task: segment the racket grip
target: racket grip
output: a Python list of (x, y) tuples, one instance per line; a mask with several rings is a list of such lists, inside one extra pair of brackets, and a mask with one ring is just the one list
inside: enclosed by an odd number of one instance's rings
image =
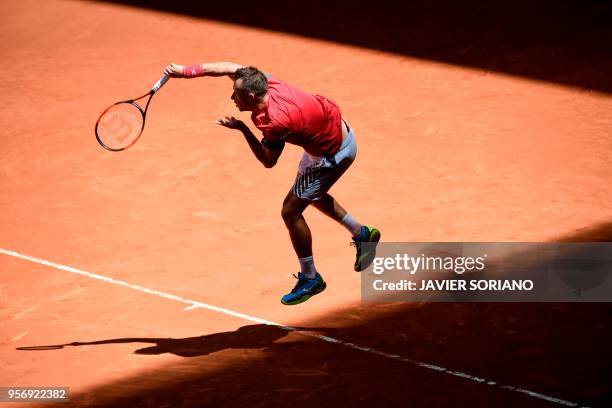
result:
[(153, 93), (157, 92), (168, 80), (169, 78), (169, 76), (165, 75), (158, 80), (152, 88), (151, 91)]

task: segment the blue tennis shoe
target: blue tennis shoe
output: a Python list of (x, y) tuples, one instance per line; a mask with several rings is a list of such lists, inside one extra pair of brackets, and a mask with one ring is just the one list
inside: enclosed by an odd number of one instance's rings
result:
[(299, 271), (298, 276), (293, 275), (299, 280), (291, 292), (285, 295), (281, 299), (281, 303), (285, 305), (295, 305), (304, 302), (313, 296), (325, 290), (326, 286), (325, 282), (319, 273), (317, 273), (314, 279), (310, 279), (300, 272)]

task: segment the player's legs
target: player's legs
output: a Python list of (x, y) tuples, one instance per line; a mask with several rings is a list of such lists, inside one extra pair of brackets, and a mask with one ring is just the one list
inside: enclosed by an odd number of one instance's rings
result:
[(326, 193), (318, 200), (312, 201), (311, 204), (323, 213), (330, 217), (338, 222), (341, 222), (343, 218), (347, 215), (347, 211), (328, 193)]
[(289, 232), (292, 244), (298, 257), (301, 258), (312, 256), (312, 239), (310, 230), (303, 216), (303, 212), (310, 203), (309, 201), (299, 198), (290, 191), (284, 200), (281, 215)]
[[(363, 226), (359, 223), (327, 192), (332, 186), (352, 164), (356, 156), (357, 149), (353, 134), (351, 130), (343, 142), (339, 150), (334, 156), (316, 157), (305, 153), (302, 158), (294, 185), (283, 202), (282, 217), (288, 229), (294, 249), (299, 258), (300, 266), (302, 270), (298, 275), (298, 282), (292, 291), (280, 300), (285, 304), (293, 304), (300, 303), (319, 293), (325, 289), (325, 283), (314, 266), (312, 255), (312, 239), (310, 231), (303, 216), (303, 212), (308, 205), (312, 204), (321, 211), (343, 225), (351, 234), (357, 250), (355, 265), (355, 270), (363, 270), (372, 262), (375, 252), (375, 246), (380, 238), (380, 233), (377, 229)], [(374, 246), (363, 245), (374, 241)]]
[(314, 206), (322, 212), (343, 225), (351, 234), (354, 239), (358, 239), (362, 232), (363, 225), (356, 220), (328, 193), (325, 193), (320, 199), (312, 202), (313, 207)]
[(360, 235), (362, 231), (363, 225), (353, 218), (329, 193), (325, 193), (320, 199), (312, 202), (312, 205), (331, 218), (343, 225), (351, 234), (354, 239), (357, 239)]
[[(344, 140), (340, 149), (332, 158), (327, 158), (327, 164), (332, 164), (328, 168), (322, 169), (315, 179), (317, 195), (311, 195), (313, 205), (322, 212), (343, 225), (350, 232), (356, 251), (354, 270), (359, 271), (366, 269), (373, 261), (376, 251), (376, 246), (381, 236), (379, 229), (363, 225), (355, 219), (327, 192), (330, 188), (352, 164), (356, 156), (357, 148), (352, 130), (350, 130), (348, 137)], [(297, 191), (307, 190), (308, 183), (306, 189), (298, 187)], [(299, 187), (303, 184), (296, 183)]]
[(317, 271), (314, 264), (312, 253), (312, 239), (310, 230), (303, 216), (303, 212), (310, 203), (310, 201), (297, 197), (291, 190), (287, 195), (283, 203), (281, 214), (289, 233), (293, 247), (299, 259), (300, 267), (301, 271), (297, 274), (298, 281), (292, 291), (282, 297), (281, 302), (286, 305), (292, 305), (304, 302), (313, 296), (321, 292), (326, 288), (326, 284), (321, 276)]
[[(349, 214), (329, 193), (325, 193), (320, 199), (312, 202), (312, 205), (328, 216), (340, 223), (351, 233), (354, 244), (356, 248), (356, 255), (354, 267), (355, 271), (360, 271), (368, 267), (371, 263), (375, 255), (376, 244), (380, 239), (380, 231), (375, 228), (362, 225)], [(374, 243), (374, 245), (362, 245), (362, 243)]]

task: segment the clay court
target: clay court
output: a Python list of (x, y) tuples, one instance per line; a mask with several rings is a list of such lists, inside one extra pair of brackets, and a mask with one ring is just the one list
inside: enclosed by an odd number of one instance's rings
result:
[(143, 137), (131, 148), (118, 154), (104, 150), (95, 140), (93, 128), (98, 115), (109, 104), (147, 92), (169, 63), (229, 61), (256, 66), (304, 90), (333, 98), (356, 133), (358, 159), (331, 191), (352, 214), (378, 227), (387, 242), (577, 242), (612, 241), (612, 53), (612, 7), (605, 1), (486, 2), (482, 1), (355, 2), (286, 4), (281, 1), (208, 5), (185, 2), (24, 0), (0, 2), (1, 105), (0, 112), (0, 387), (70, 387), (69, 403), (0, 403), (4, 406), (160, 407), (383, 406), (450, 407), (607, 406), (612, 399), (611, 306), (607, 303), (361, 303), (360, 275), (353, 271), (354, 251), (345, 230), (312, 208), (304, 214), (312, 230), (315, 259), (328, 284), (327, 291), (303, 304), (287, 307), (278, 301), (291, 286), (298, 267), (280, 212), (282, 200), (293, 182), (302, 149), (288, 145), (275, 168), (265, 169), (254, 158), (240, 134), (213, 123), (221, 116), (234, 115), (249, 123), (249, 113), (238, 113), (231, 99), (232, 82), (223, 78), (171, 79), (152, 101)]

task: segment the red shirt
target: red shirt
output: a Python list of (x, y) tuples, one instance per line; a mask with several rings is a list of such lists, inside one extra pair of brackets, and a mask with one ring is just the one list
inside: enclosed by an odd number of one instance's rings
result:
[(268, 77), (268, 106), (261, 111), (254, 111), (251, 116), (253, 122), (257, 128), (263, 132), (264, 139), (268, 142), (282, 141), (301, 146), (309, 153), (316, 156), (322, 156), (328, 154), (335, 154), (339, 149), (342, 143), (341, 114), (339, 107), (332, 101), (320, 95), (311, 95), (273, 77)]

